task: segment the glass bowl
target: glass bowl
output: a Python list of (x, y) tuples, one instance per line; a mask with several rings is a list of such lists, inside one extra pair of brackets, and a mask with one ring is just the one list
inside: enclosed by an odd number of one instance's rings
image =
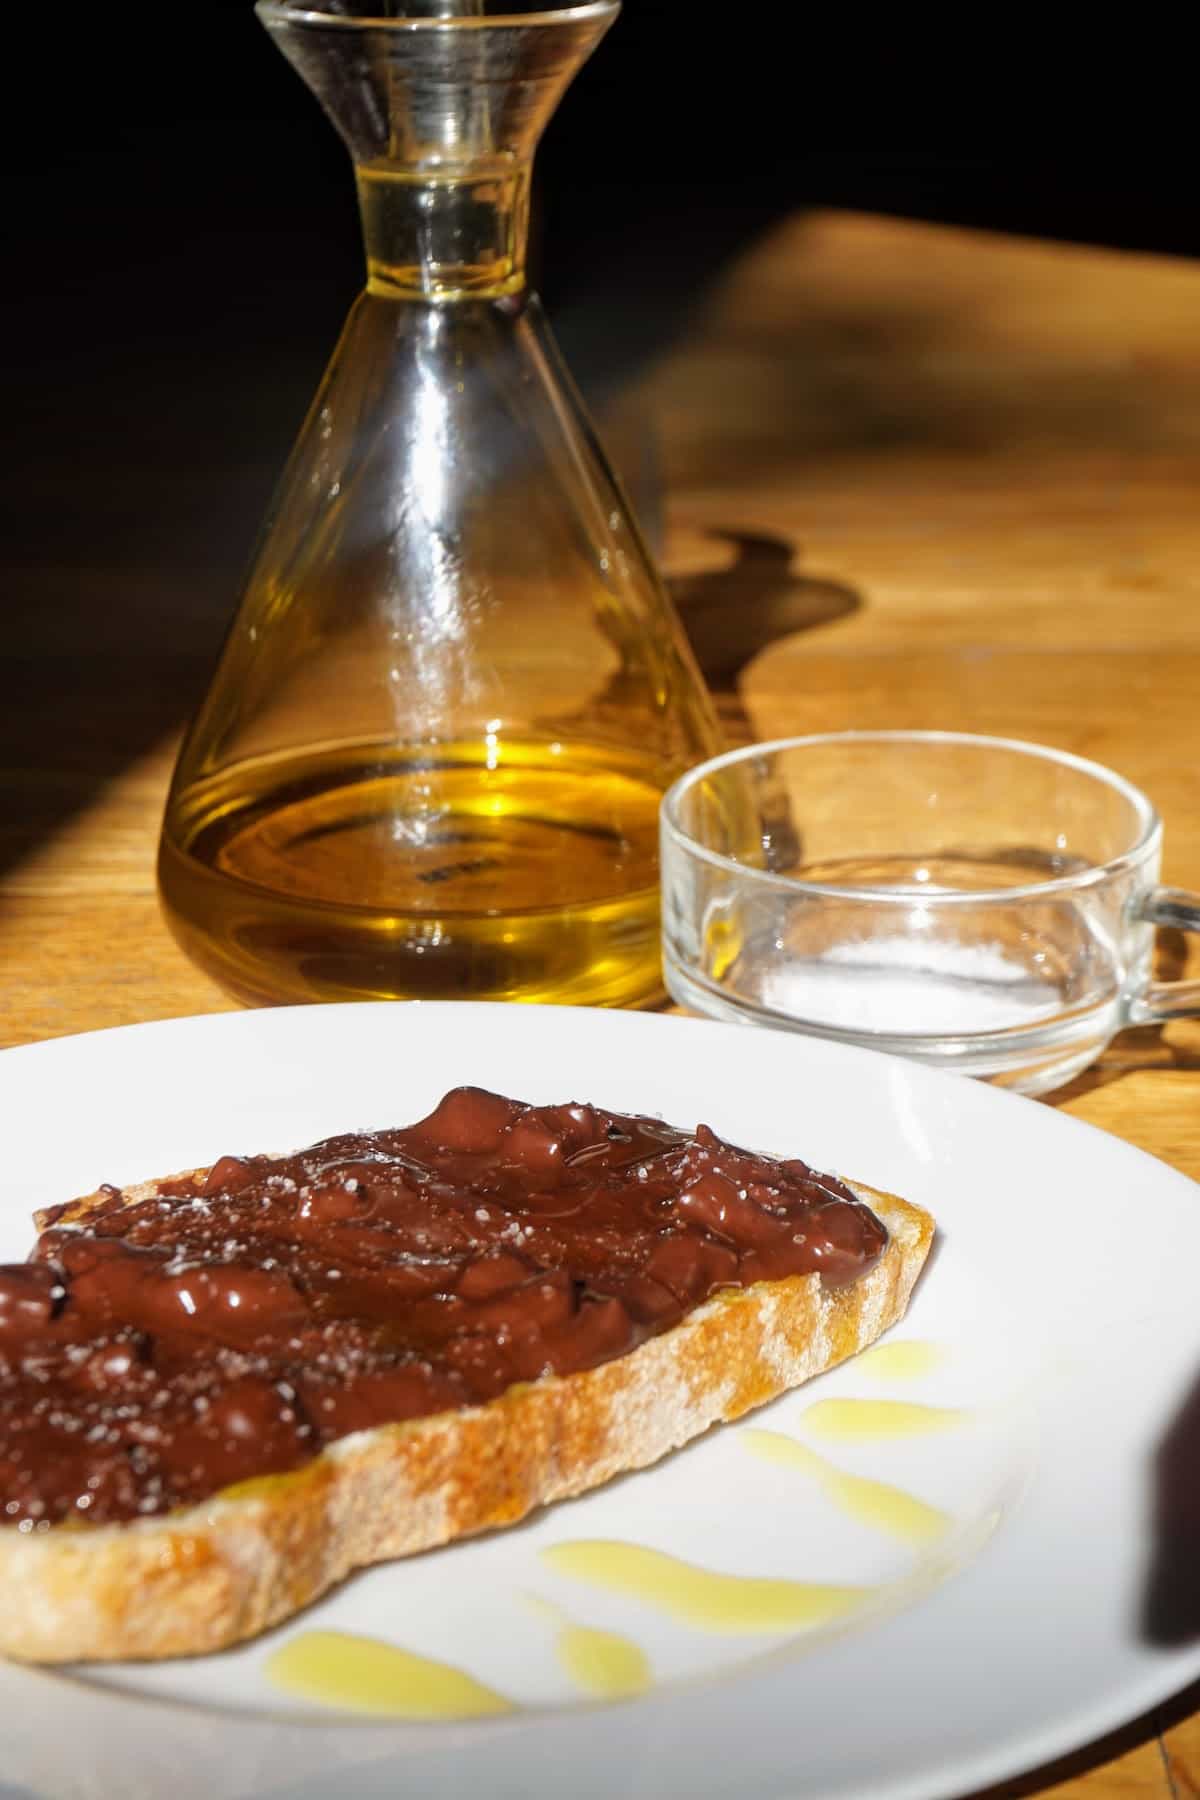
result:
[(756, 1022), (894, 1052), (1036, 1094), (1058, 1085), (1092, 1062), (1121, 1027), (1200, 1011), (1200, 982), (1153, 982), (1154, 926), (1200, 927), (1200, 898), (1158, 885), (1163, 828), (1150, 801), (1120, 775), (1071, 754), (1017, 741), (947, 732), (860, 731), (775, 741), (731, 752), (692, 769), (667, 792), (661, 808), (664, 976), (671, 995), (689, 1009), (718, 1018)]

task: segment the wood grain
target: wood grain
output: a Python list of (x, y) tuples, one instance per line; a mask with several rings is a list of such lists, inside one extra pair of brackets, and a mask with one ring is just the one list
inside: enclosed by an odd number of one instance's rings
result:
[(1162, 1731), (1166, 1765), (1175, 1800), (1200, 1800), (1200, 1682), (1160, 1710), (1159, 1723)]
[[(667, 564), (680, 606), (734, 739), (863, 725), (947, 725), (1048, 741), (1115, 765), (1152, 793), (1166, 822), (1166, 879), (1200, 886), (1200, 268), (1164, 260), (1026, 243), (895, 222), (832, 215), (785, 220), (724, 271), (663, 356), (622, 396), (623, 417), (653, 419), (668, 489)], [(54, 599), (28, 633), (24, 679), (12, 685), (0, 729), (0, 1042), (12, 1044), (105, 1025), (227, 1008), (231, 1003), (178, 953), (157, 916), (153, 854), (164, 789), (186, 709), (199, 691), (220, 624), (195, 571), (172, 569), (169, 533), (149, 520), (144, 542), (104, 541), (87, 582), (54, 564), (54, 545), (23, 579)], [(1051, 1102), (1200, 1178), (1200, 1023), (1123, 1034), (1100, 1062)], [(1077, 1800), (1180, 1800), (1200, 1794), (1200, 1688), (1109, 1738), (991, 1793)], [(110, 472), (113, 495), (165, 493), (172, 484), (136, 460)], [(1197, 973), (1200, 946), (1165, 933), (1162, 974)]]

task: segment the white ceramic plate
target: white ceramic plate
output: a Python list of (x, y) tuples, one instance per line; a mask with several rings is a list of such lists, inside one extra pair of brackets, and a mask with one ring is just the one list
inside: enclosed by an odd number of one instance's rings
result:
[[(365, 1005), (254, 1012), (148, 1025), (10, 1051), (0, 1057), (0, 1257), (24, 1255), (34, 1206), (243, 1151), (293, 1148), (340, 1130), (412, 1121), (459, 1081), (488, 1085), (538, 1102), (580, 1097), (690, 1125), (701, 1119), (731, 1139), (853, 1175), (926, 1204), (940, 1221), (937, 1251), (891, 1347), (850, 1364), (650, 1470), (492, 1536), (360, 1575), (291, 1625), (236, 1653), (156, 1666), (0, 1674), (0, 1768), (18, 1796), (273, 1796), (280, 1800), (608, 1796), (930, 1797), (963, 1793), (1096, 1737), (1200, 1673), (1200, 1594), (1189, 1617), (1161, 1618), (1151, 1593), (1184, 1600), (1193, 1543), (1172, 1543), (1173, 1483), (1198, 1461), (1200, 1188), (1146, 1156), (1034, 1103), (859, 1050), (743, 1028), (651, 1016), (518, 1007)], [(311, 1631), (349, 1633), (456, 1669), (512, 1706), (505, 1714), (431, 1722), (355, 1717), (337, 1695), (305, 1700), (276, 1679), (279, 1653)], [(840, 1611), (822, 1622), (735, 1631), (595, 1578), (570, 1546), (597, 1541), (658, 1552), (725, 1577), (781, 1580), (784, 1609), (801, 1610), (801, 1583), (839, 1592)], [(617, 1639), (616, 1669), (650, 1682), (637, 1699), (604, 1699)], [(388, 1661), (389, 1705), (415, 1707), (419, 1689)]]

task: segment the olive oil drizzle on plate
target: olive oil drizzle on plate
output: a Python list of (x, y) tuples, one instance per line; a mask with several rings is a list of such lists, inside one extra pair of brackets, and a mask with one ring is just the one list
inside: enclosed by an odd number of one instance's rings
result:
[(423, 1657), (404, 1648), (370, 1636), (331, 1630), (307, 1630), (290, 1638), (266, 1660), (265, 1674), (278, 1688), (298, 1698), (375, 1716), (417, 1721), (460, 1719), (501, 1715), (517, 1710), (511, 1701), (453, 1665)]
[(720, 1635), (748, 1635), (815, 1628), (854, 1610), (871, 1597), (870, 1588), (809, 1583), (770, 1577), (745, 1577), (714, 1571), (651, 1548), (614, 1540), (583, 1540), (552, 1545), (540, 1553), (547, 1567), (611, 1592), (626, 1594), (684, 1623)]
[(755, 1457), (810, 1475), (829, 1499), (847, 1515), (909, 1545), (921, 1548), (936, 1542), (946, 1534), (951, 1522), (946, 1514), (898, 1487), (844, 1472), (795, 1439), (781, 1433), (758, 1428), (746, 1428), (738, 1440)]
[(596, 1697), (610, 1699), (628, 1697), (645, 1692), (653, 1685), (653, 1675), (647, 1655), (634, 1640), (621, 1634), (578, 1624), (560, 1607), (532, 1593), (528, 1599), (537, 1612), (556, 1627), (555, 1649), (559, 1662), (577, 1686)]

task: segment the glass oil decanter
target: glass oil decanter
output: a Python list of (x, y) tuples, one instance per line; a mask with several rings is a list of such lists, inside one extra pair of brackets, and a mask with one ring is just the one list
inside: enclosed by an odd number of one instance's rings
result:
[(638, 1005), (659, 992), (657, 802), (675, 775), (716, 747), (714, 716), (678, 623), (556, 351), (523, 271), (531, 163), (537, 140), (565, 87), (617, 13), (615, 0), (564, 8), (470, 0), (260, 1), (259, 17), (335, 123), (354, 159), (369, 272), (283, 477), (211, 687), (181, 752), (165, 812), (158, 877), (168, 919), (183, 948), (237, 997), (257, 1002), (417, 996)]

